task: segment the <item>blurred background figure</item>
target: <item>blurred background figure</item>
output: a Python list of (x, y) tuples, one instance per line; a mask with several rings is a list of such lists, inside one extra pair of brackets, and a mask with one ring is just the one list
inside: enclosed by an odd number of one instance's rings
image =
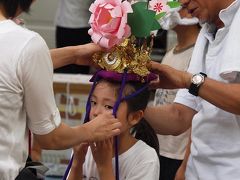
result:
[[(168, 30), (172, 29), (176, 33), (177, 37), (177, 43), (167, 52), (162, 61), (162, 64), (166, 64), (175, 68), (179, 70), (186, 71), (188, 68), (193, 50), (200, 28), (198, 24), (198, 19), (192, 17), (188, 12), (186, 8), (182, 8), (179, 12), (174, 12), (168, 16), (167, 16), (161, 21), (161, 25), (163, 29)], [(190, 134), (190, 129), (184, 133), (178, 136), (162, 135), (158, 135), (159, 142), (160, 146), (160, 180), (174, 180), (176, 173), (182, 162), (184, 158), (186, 146), (187, 146)], [(158, 89), (156, 91), (153, 105), (156, 106), (167, 104), (171, 104), (174, 100), (175, 97), (178, 90)]]
[[(88, 22), (90, 17), (90, 13), (89, 8), (93, 0), (59, 0), (58, 7), (56, 14), (55, 22), (56, 24), (56, 47), (58, 48), (68, 46), (84, 44), (90, 42), (91, 42), (91, 38), (88, 34), (89, 25)], [(63, 67), (62, 67), (55, 70), (55, 73), (67, 73), (78, 74), (76, 73), (88, 74), (90, 70), (90, 66), (68, 65)]]

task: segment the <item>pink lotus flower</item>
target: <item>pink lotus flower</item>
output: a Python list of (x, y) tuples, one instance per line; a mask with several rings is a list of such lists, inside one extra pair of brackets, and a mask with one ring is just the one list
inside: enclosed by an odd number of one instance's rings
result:
[(164, 12), (168, 12), (170, 8), (169, 7), (167, 4), (168, 0), (151, 0), (149, 3), (150, 7), (148, 8), (154, 11), (156, 11), (156, 15), (157, 14)]
[(121, 43), (123, 39), (129, 37), (131, 34), (130, 27), (127, 23), (127, 14), (133, 12), (132, 8), (130, 3), (126, 1), (122, 2), (120, 1), (122, 0), (96, 0), (95, 2), (91, 4), (89, 11), (93, 13), (92, 14), (89, 21), (91, 28), (88, 33), (90, 34), (92, 39), (94, 43), (98, 44), (103, 47), (108, 48), (110, 48)]

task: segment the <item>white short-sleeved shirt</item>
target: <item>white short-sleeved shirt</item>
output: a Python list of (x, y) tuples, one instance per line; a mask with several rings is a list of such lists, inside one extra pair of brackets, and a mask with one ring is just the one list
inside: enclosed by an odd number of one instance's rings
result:
[(23, 28), (17, 25), (10, 20), (0, 21), (0, 106), (0, 169), (1, 179), (8, 180), (13, 180), (18, 174), (20, 169), (24, 167), (28, 154), (28, 127), (34, 134), (47, 134), (57, 127), (60, 123), (60, 115), (55, 103), (52, 84), (53, 80), (53, 68), (49, 50), (43, 39), (38, 34)]
[[(160, 149), (160, 155), (168, 158), (182, 160), (184, 159), (185, 152), (186, 146), (188, 142), (190, 134), (190, 130), (187, 130), (187, 131), (183, 133), (178, 136), (164, 135), (157, 135), (159, 141)], [(175, 68), (176, 69), (180, 70), (185, 71), (188, 69), (193, 50), (193, 47), (192, 47), (178, 53), (174, 53), (174, 48), (167, 52), (163, 59), (162, 64), (165, 64)], [(173, 89), (157, 89), (156, 91), (153, 105), (156, 106), (173, 103), (175, 97), (178, 90), (177, 89), (171, 90)], [(159, 120), (161, 120), (161, 117), (159, 117)]]
[[(189, 158), (186, 174), (186, 180), (239, 180), (240, 176), (240, 116), (225, 111), (198, 97), (191, 96), (186, 90), (180, 90), (177, 95), (175, 102), (183, 104), (194, 109), (199, 112), (194, 117), (192, 123), (192, 137), (191, 154)], [(218, 30), (214, 38), (213, 32), (214, 32), (213, 26), (206, 24), (203, 27), (199, 35), (193, 54), (188, 72), (197, 73), (201, 71), (207, 74), (209, 78), (222, 82), (229, 83), (240, 83), (240, 36), (239, 32), (240, 26), (240, 0), (235, 0), (228, 8), (221, 11), (219, 16), (224, 23), (224, 27)]]
[[(160, 168), (159, 159), (155, 150), (142, 141), (140, 139), (138, 142), (125, 152), (123, 154), (119, 155), (119, 175), (120, 175), (119, 179), (122, 180), (159, 180), (159, 174)], [(90, 147), (86, 155), (85, 162), (83, 166), (83, 176), (87, 179), (101, 180), (99, 178), (99, 177), (96, 164), (93, 158)], [(114, 167), (115, 167), (115, 158), (112, 159), (113, 167)], [(114, 172), (115, 174), (115, 169), (113, 168)]]
[(92, 2), (94, 2), (94, 0), (59, 0), (59, 2), (55, 20), (55, 24), (58, 26), (68, 28), (84, 28), (89, 27), (89, 26), (88, 22), (90, 17), (90, 13), (89, 8)]

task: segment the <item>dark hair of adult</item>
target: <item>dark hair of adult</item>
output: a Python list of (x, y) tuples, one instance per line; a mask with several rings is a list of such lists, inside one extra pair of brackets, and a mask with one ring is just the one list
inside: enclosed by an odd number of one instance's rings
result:
[(6, 17), (7, 18), (15, 17), (16, 16), (19, 9), (24, 12), (29, 12), (30, 7), (32, 2), (34, 1), (32, 0), (0, 0), (0, 4), (2, 7), (4, 11), (4, 14)]

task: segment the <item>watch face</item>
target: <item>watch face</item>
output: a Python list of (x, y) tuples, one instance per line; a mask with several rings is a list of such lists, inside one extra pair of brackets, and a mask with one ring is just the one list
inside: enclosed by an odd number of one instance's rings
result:
[(201, 74), (197, 74), (193, 76), (192, 79), (192, 83), (195, 84), (201, 84), (203, 82), (204, 78)]

